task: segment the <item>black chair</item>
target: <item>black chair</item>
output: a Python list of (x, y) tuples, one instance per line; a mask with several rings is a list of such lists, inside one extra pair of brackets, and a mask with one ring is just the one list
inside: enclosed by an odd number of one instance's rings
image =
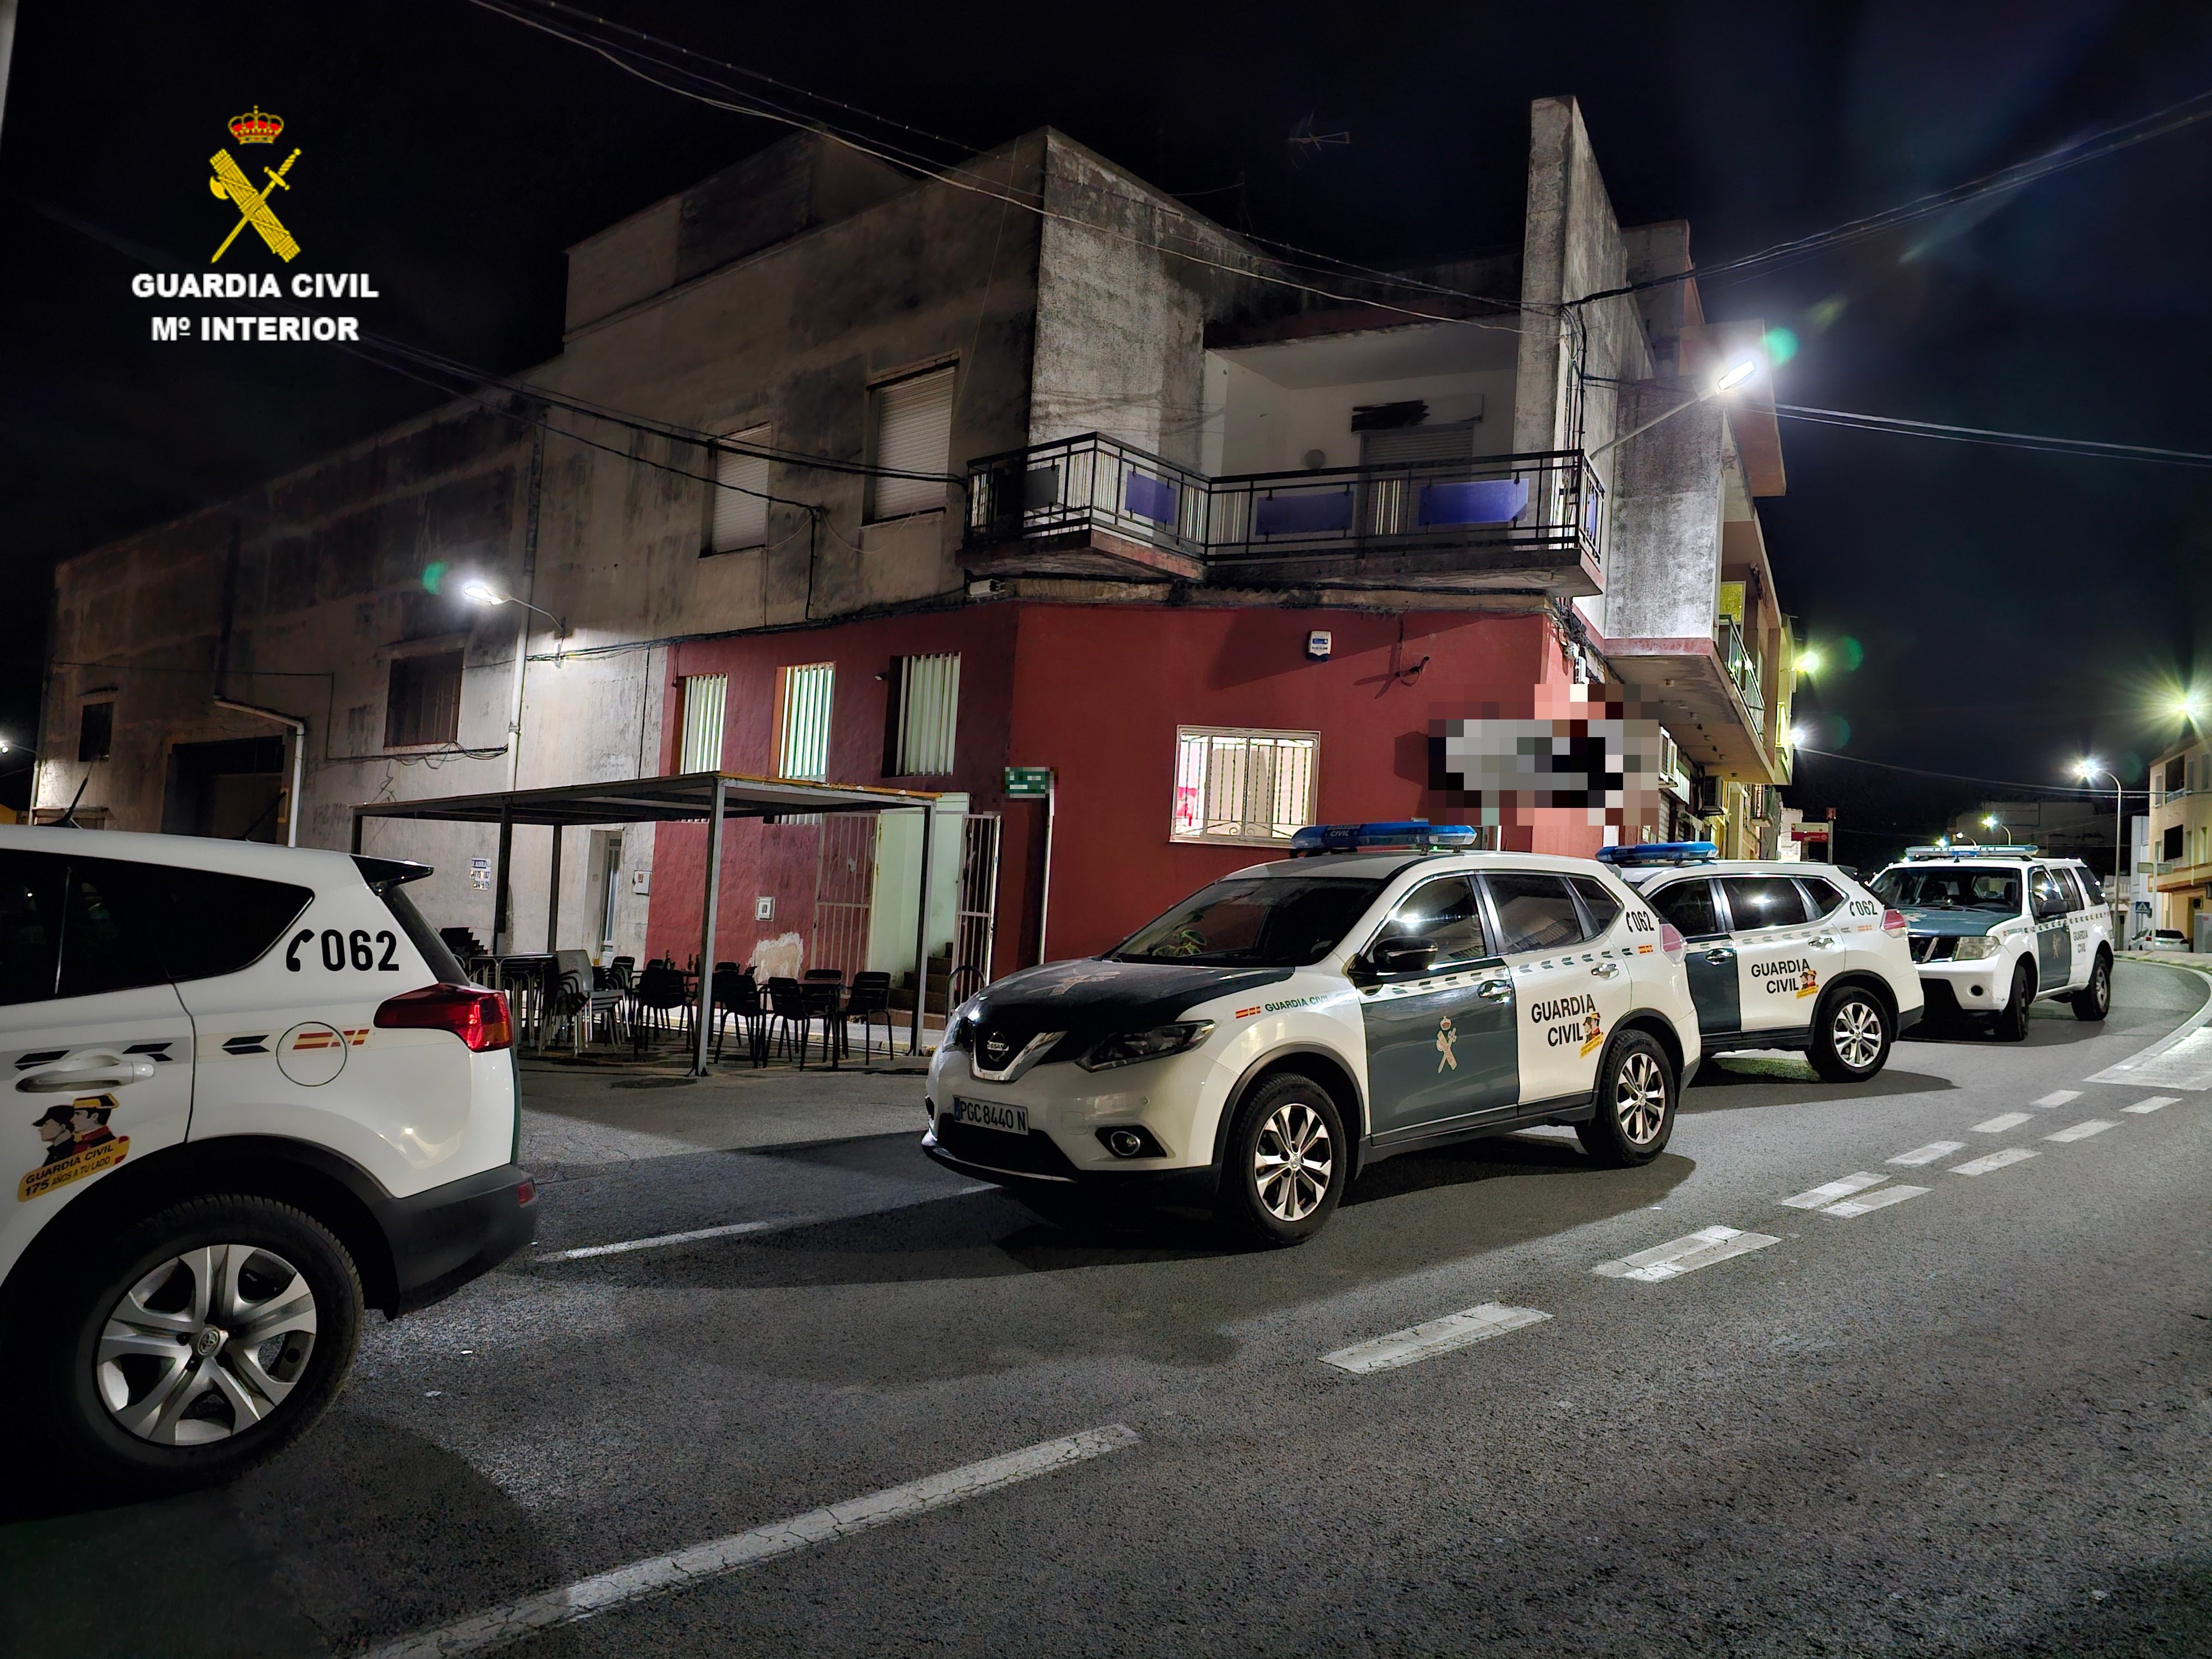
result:
[(691, 999), (681, 975), (665, 963), (648, 963), (631, 989), (633, 1035), (636, 1046), (642, 1048), (647, 1027), (666, 1030), (678, 1024), (669, 1016), (681, 1012), (683, 1028), (688, 1030)]
[(887, 1058), (894, 1050), (895, 1037), (890, 1001), (891, 976), (888, 972), (862, 971), (854, 975), (844, 1009), (845, 1022), (858, 1018), (863, 1024), (864, 1064), (871, 1054), (872, 1024), (879, 1014), (885, 1030)]
[(813, 1021), (820, 1020), (823, 1030), (823, 1058), (835, 1070), (846, 1049), (843, 1030), (844, 989), (841, 973), (833, 977), (828, 970), (817, 970), (799, 986), (803, 1013), (802, 1042), (810, 1035)]
[(799, 981), (781, 976), (769, 978), (764, 988), (767, 1016), (771, 1028), (771, 1053), (794, 1053), (801, 1070), (805, 1067), (808, 1024), (805, 996)]
[(757, 981), (750, 971), (740, 971), (732, 964), (714, 974), (713, 997), (715, 1028), (715, 1059), (720, 1062), (727, 1020), (735, 1018), (746, 1037), (748, 1056), (756, 1066), (766, 1063), (765, 1011)]

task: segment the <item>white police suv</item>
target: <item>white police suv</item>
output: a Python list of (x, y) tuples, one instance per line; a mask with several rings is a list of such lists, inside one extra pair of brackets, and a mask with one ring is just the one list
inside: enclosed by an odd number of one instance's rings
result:
[(533, 1234), (535, 1188), (519, 1167), (519, 1103), (507, 1010), (499, 994), (474, 987), (401, 890), (424, 866), (250, 843), (52, 828), (0, 827), (0, 1152), (9, 1158), (0, 1197), (0, 1382), (16, 1429), (47, 1437), (74, 1476), (144, 1491), (225, 1478), (289, 1443), (315, 1419), (344, 1379), (366, 1304), (393, 1316), (429, 1303), (499, 1261)]
[(1924, 999), (1906, 941), (1906, 918), (1833, 866), (1774, 861), (1720, 861), (1714, 843), (1700, 842), (1607, 848), (1600, 854), (1686, 941), (1686, 966), (1705, 1053), (1774, 1048), (1802, 1050), (1820, 1075), (1831, 1082), (1860, 1081), (1881, 1072), (1897, 1035), (1920, 1019)]
[(1903, 861), (1888, 866), (1871, 884), (1872, 890), (1907, 918), (1912, 959), (1922, 981), (1930, 1018), (1990, 1018), (1999, 1037), (2017, 1042), (2027, 1035), (2030, 1005), (2039, 999), (2065, 999), (2083, 1021), (2102, 1021), (2110, 1008), (2112, 952), (2110, 912), (2099, 880), (2079, 860), (2040, 857), (2033, 845), (1954, 846), (1912, 847)]
[(1048, 964), (1001, 979), (957, 1010), (930, 1072), (924, 1152), (947, 1168), (1013, 1189), (1051, 1215), (1073, 1199), (1112, 1206), (1177, 1203), (1206, 1206), (1259, 1243), (1294, 1244), (1320, 1230), (1353, 1176), (1378, 1158), (1536, 1123), (1571, 1124), (1597, 1160), (1620, 1166), (1649, 1162), (1668, 1144), (1680, 1085), (1701, 1054), (1678, 938), (1603, 866), (1570, 858), (1468, 851), (1466, 827), (1401, 823), (1308, 827), (1292, 839), (1296, 857), (1240, 870), (1193, 895), (1101, 957)]

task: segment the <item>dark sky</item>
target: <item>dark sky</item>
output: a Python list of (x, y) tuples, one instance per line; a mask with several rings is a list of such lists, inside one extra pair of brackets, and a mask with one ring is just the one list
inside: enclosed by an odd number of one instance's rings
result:
[[(1176, 192), (1245, 183), (1194, 204), (1261, 233), (1374, 263), (1504, 245), (1518, 239), (1530, 98), (1578, 96), (1622, 221), (1689, 218), (1697, 254), (1717, 261), (1956, 182), (2212, 87), (2212, 8), (2157, 4), (930, 7), (885, 25), (867, 8), (599, 0), (609, 16), (981, 148), (1049, 122)], [(370, 270), (385, 297), (366, 310), (369, 326), (499, 371), (519, 370), (557, 351), (565, 245), (780, 137), (780, 130), (679, 99), (462, 0), (205, 5), (24, 0), (0, 149), (8, 200), (0, 323), (0, 735), (27, 736), (35, 711), (52, 560), (223, 496), (436, 401), (424, 387), (323, 347), (155, 345), (127, 281), (146, 264), (112, 242), (200, 259), (227, 212), (204, 182), (228, 117), (256, 104), (283, 114), (301, 154), (289, 216), (318, 269)], [(1850, 756), (1947, 772), (2053, 782), (2081, 751), (2148, 757), (2173, 731), (2148, 709), (2158, 684), (2189, 675), (2212, 585), (2212, 474), (1784, 425), (1790, 495), (1763, 506), (1784, 602), (1829, 656), (1813, 741)], [(2212, 120), (1939, 222), (1705, 293), (1707, 313), (1790, 327), (1802, 348), (1777, 378), (1784, 402), (2211, 451)], [(1922, 828), (1946, 794), (1841, 761), (1806, 758), (1797, 799), (1863, 824)], [(1352, 142), (1293, 163), (1288, 136), (1306, 116)], [(0, 775), (0, 800), (21, 800), (21, 773)]]

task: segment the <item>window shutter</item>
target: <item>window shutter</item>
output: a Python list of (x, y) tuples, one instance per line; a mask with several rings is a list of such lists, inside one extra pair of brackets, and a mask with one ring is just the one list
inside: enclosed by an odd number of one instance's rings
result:
[[(717, 447), (715, 453), (715, 482), (710, 544), (713, 552), (726, 552), (764, 544), (767, 534), (770, 462), (767, 457)], [(727, 434), (729, 442), (761, 448), (771, 447), (772, 428), (764, 425)]]
[[(872, 464), (876, 468), (901, 472), (943, 474), (948, 471), (955, 370), (948, 368), (877, 387), (873, 393), (875, 423)], [(945, 507), (946, 486), (943, 480), (878, 477), (872, 478), (871, 520), (883, 520)]]
[(684, 774), (720, 771), (725, 726), (726, 679), (723, 675), (686, 676), (683, 683), (683, 732), (679, 769)]
[(787, 779), (826, 781), (834, 668), (832, 663), (787, 666), (780, 672), (782, 683), (779, 713), (777, 775)]
[(907, 657), (902, 663), (896, 772), (902, 775), (942, 775), (953, 770), (958, 699), (960, 658), (957, 653)]

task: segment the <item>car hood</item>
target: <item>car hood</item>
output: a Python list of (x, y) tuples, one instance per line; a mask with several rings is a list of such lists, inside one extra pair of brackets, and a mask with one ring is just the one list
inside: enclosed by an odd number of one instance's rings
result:
[(998, 980), (978, 995), (970, 1011), (978, 1055), (994, 1066), (1021, 1050), (1040, 1032), (1060, 1031), (1067, 1035), (1048, 1058), (1066, 1058), (1105, 1036), (1166, 1024), (1196, 1005), (1244, 990), (1286, 981), (1293, 970), (1287, 968), (1246, 969), (1085, 959), (1045, 964)]
[(1982, 935), (2013, 919), (2008, 914), (1990, 910), (1908, 908), (1902, 911), (1907, 921), (1909, 933), (1924, 936), (1971, 937)]

